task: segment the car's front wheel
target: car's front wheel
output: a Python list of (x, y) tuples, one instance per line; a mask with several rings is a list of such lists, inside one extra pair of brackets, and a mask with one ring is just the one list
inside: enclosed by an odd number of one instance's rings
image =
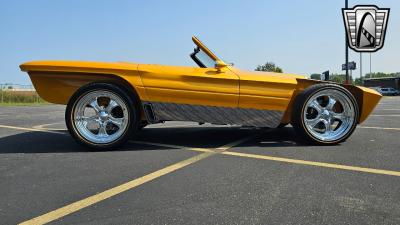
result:
[(67, 106), (65, 118), (68, 129), (71, 134), (77, 142), (91, 148), (104, 150), (105, 149), (111, 149), (119, 146), (125, 143), (136, 129), (138, 125), (138, 110), (131, 98), (125, 91), (116, 85), (103, 83), (93, 83), (80, 88), (71, 98)]
[(358, 121), (359, 112), (357, 102), (351, 93), (344, 88), (338, 85), (328, 84), (320, 84), (311, 86), (303, 91), (296, 99), (294, 106), (294, 112), (292, 115), (292, 124), (297, 133), (299, 133), (303, 140), (317, 144), (327, 145), (332, 144), (336, 144), (345, 141), (352, 133), (355, 129)]

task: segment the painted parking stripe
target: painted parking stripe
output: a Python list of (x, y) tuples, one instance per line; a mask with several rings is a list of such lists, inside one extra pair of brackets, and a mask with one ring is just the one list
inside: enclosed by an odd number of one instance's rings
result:
[(211, 149), (203, 148), (193, 148), (191, 147), (189, 148), (185, 146), (173, 145), (169, 144), (157, 143), (153, 142), (137, 141), (129, 141), (129, 143), (139, 144), (150, 145), (154, 146), (170, 148), (177, 149), (182, 149), (194, 151), (201, 152), (216, 152)]
[(136, 187), (168, 174), (216, 154), (220, 153), (249, 140), (253, 137), (247, 137), (225, 145), (218, 148), (219, 152), (205, 152), (185, 160), (179, 162), (141, 177), (125, 183), (97, 194), (88, 197), (52, 211), (40, 216), (34, 218), (21, 223), (20, 224), (24, 225), (39, 224), (43, 224), (48, 223), (75, 212), (109, 198), (132, 189)]
[[(216, 154), (220, 154), (243, 157), (290, 163), (329, 168), (346, 170), (388, 175), (396, 176), (400, 176), (400, 172), (396, 171), (383, 170), (377, 169), (351, 166), (336, 164), (301, 160), (261, 155), (250, 154), (234, 152), (228, 152), (227, 150), (231, 148), (255, 137), (248, 137), (228, 144), (215, 149), (214, 151), (209, 149), (204, 150), (204, 152), (198, 155), (174, 164), (149, 174), (107, 190), (97, 194), (73, 203), (55, 210), (22, 223), (23, 224), (41, 224), (53, 221), (60, 218), (97, 203), (146, 183), (170, 173)], [(166, 147), (183, 148), (187, 150), (201, 151), (201, 148), (188, 148), (183, 146), (162, 144), (146, 142), (140, 142), (143, 144), (155, 144)], [(26, 128), (22, 128), (22, 130), (48, 132), (49, 131)], [(16, 129), (21, 127), (16, 127), (0, 125), (0, 127), (11, 128)], [(364, 128), (381, 129), (385, 129), (378, 127), (366, 127)], [(386, 128), (390, 130), (394, 128)], [(396, 128), (395, 129), (400, 130), (400, 128)], [(59, 132), (54, 132), (59, 134)]]
[[(39, 129), (23, 127), (12, 126), (4, 125), (0, 125), (0, 128), (13, 129), (18, 130), (31, 131), (44, 132), (58, 134), (62, 134), (64, 135), (68, 134), (68, 133), (61, 131), (49, 129)], [(358, 128), (369, 129), (374, 129), (387, 130), (400, 131), (400, 128), (381, 127), (363, 126), (357, 126)], [(66, 131), (65, 129), (64, 131)], [(150, 143), (149, 141), (148, 143)]]
[(51, 133), (62, 134), (66, 134), (66, 133), (58, 131), (56, 131), (45, 129), (30, 128), (22, 127), (12, 126), (4, 125), (0, 125), (0, 128), (4, 128), (11, 129), (27, 131), (44, 132)]
[(395, 171), (378, 169), (362, 167), (351, 166), (338, 164), (319, 162), (302, 160), (287, 158), (277, 157), (265, 155), (250, 154), (237, 152), (226, 151), (221, 153), (221, 154), (226, 155), (244, 157), (248, 158), (261, 159), (265, 160), (283, 162), (287, 163), (305, 165), (312, 166), (329, 168), (336, 169), (353, 171), (369, 173), (376, 174), (396, 176), (400, 176), (400, 172), (399, 171)]
[(357, 126), (357, 128), (370, 129), (386, 130), (396, 131), (400, 131), (400, 128), (395, 128), (383, 127), (379, 127), (363, 126)]
[[(194, 151), (203, 152), (215, 152), (214, 150), (210, 149), (192, 147), (194, 148), (188, 148), (187, 146), (183, 146), (167, 144), (150, 142), (138, 141), (128, 141), (131, 143), (141, 144), (157, 146), (162, 147), (172, 148), (183, 149)], [(0, 128), (4, 128), (11, 129), (27, 131), (41, 132), (59, 134), (65, 135), (69, 135), (68, 133), (55, 130), (52, 130), (43, 128), (41, 129), (37, 128), (33, 128), (21, 127), (4, 125), (0, 125)], [(216, 148), (216, 150), (221, 150), (228, 149), (226, 145), (222, 147)], [(232, 144), (236, 143), (237, 142), (233, 142)]]
[(198, 155), (182, 161), (159, 170), (144, 176), (120, 185), (97, 194), (78, 201), (45, 214), (24, 222), (19, 223), (23, 225), (38, 224), (45, 224), (75, 212), (109, 198), (129, 190), (160, 177), (192, 164), (198, 161), (206, 158), (210, 156), (215, 153), (203, 153)]
[(378, 117), (399, 117), (400, 115), (400, 114), (373, 114), (369, 116)]
[(65, 129), (47, 128), (50, 126), (56, 125), (63, 124), (63, 122), (58, 122), (56, 123), (52, 123), (37, 125), (32, 127), (32, 128), (37, 129), (51, 130), (54, 131), (64, 131)]

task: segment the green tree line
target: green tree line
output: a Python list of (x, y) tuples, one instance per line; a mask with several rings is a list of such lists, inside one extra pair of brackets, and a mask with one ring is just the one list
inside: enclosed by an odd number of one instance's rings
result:
[[(259, 65), (256, 67), (255, 71), (262, 71), (271, 72), (282, 73), (283, 69), (272, 62), (266, 62), (265, 64)], [(373, 78), (392, 77), (400, 77), (400, 72), (392, 73), (375, 72), (373, 73), (368, 73), (363, 76), (363, 78)], [(330, 80), (337, 83), (344, 83), (346, 77), (345, 74), (330, 74)], [(350, 80), (352, 84), (361, 85), (362, 83), (360, 78), (355, 78), (354, 80), (352, 76), (349, 76)], [(312, 73), (314, 74), (310, 74), (310, 78), (320, 80), (320, 78), (321, 74), (317, 73)]]
[(256, 71), (263, 71), (270, 72), (283, 73), (283, 72), (282, 68), (279, 67), (275, 65), (276, 64), (272, 62), (268, 62), (262, 65), (258, 65), (255, 70)]
[[(375, 72), (373, 73), (368, 73), (363, 76), (363, 79), (368, 78), (374, 78), (393, 77), (400, 77), (400, 72), (392, 73)], [(340, 83), (344, 83), (345, 79), (345, 74), (330, 74), (330, 80), (334, 82)], [(357, 78), (353, 79), (351, 75), (350, 77), (350, 80), (352, 84), (359, 85), (363, 84), (362, 83), (360, 78)], [(312, 79), (316, 79), (319, 80), (320, 78), (320, 74), (314, 73), (310, 75), (311, 80)]]

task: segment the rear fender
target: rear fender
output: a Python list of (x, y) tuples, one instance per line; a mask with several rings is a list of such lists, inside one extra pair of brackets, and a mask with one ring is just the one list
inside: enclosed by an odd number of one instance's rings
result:
[(112, 74), (81, 73), (71, 72), (47, 71), (30, 71), (28, 72), (34, 86), (40, 97), (49, 102), (57, 104), (61, 104), (66, 105), (73, 94), (81, 87), (87, 84), (95, 82), (113, 83), (124, 88), (128, 91), (132, 92), (138, 99), (142, 99), (144, 96), (144, 88), (141, 86), (131, 85), (133, 84), (120, 76)]

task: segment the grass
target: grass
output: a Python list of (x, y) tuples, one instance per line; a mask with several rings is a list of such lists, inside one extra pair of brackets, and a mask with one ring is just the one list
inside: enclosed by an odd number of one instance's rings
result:
[(9, 106), (14, 105), (12, 106), (19, 105), (38, 105), (49, 104), (42, 99), (41, 99), (35, 91), (22, 91), (4, 90), (0, 90), (0, 105), (3, 106)]
[(47, 102), (41, 103), (1, 103), (0, 101), (0, 106), (38, 106), (49, 105), (52, 104)]

